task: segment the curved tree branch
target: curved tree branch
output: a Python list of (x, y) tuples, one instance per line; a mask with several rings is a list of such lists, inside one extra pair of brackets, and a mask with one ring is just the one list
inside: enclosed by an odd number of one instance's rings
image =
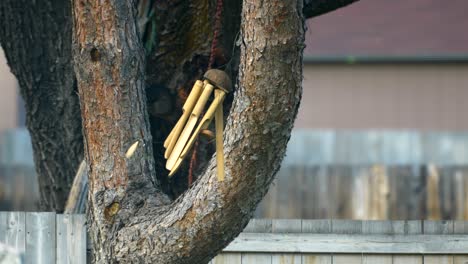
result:
[[(143, 58), (133, 18), (132, 7), (124, 1), (107, 2), (98, 6), (93, 6), (92, 1), (78, 0), (74, 4), (75, 18), (75, 41), (74, 54), (81, 101), (86, 152), (89, 165), (91, 238), (95, 247), (95, 260), (99, 263), (117, 262), (124, 263), (142, 262), (149, 263), (205, 263), (233, 239), (243, 228), (267, 190), (282, 161), (301, 97), (302, 65), (304, 30), (301, 0), (244, 1), (242, 16), (242, 37), (239, 85), (225, 130), (226, 181), (217, 183), (214, 162), (210, 163), (205, 173), (195, 185), (173, 204), (158, 192), (158, 185), (153, 186), (151, 182), (154, 168), (152, 160), (147, 116), (143, 96)], [(142, 143), (132, 157), (126, 158), (124, 154), (129, 146), (137, 140)]]
[(304, 4), (303, 11), (305, 17), (307, 18), (311, 18), (319, 16), (336, 10), (342, 7), (344, 7), (355, 2), (360, 1), (358, 0), (304, 0)]

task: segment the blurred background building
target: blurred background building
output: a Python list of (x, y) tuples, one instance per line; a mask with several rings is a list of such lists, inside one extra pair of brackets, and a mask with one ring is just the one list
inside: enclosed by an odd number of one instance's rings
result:
[[(468, 111), (468, 36), (465, 32), (468, 27), (468, 2), (464, 0), (445, 1), (441, 0), (361, 0), (353, 5), (308, 21), (304, 66), (303, 100), (285, 160), (274, 185), (256, 212), (256, 217), (283, 218), (417, 219), (468, 219), (468, 121), (464, 116)], [(2, 92), (0, 99), (0, 132), (3, 136), (0, 142), (0, 210), (33, 208), (32, 200), (37, 199), (37, 193), (19, 186), (24, 181), (33, 183), (34, 178), (31, 151), (24, 128), (24, 114), (17, 92), (17, 85), (0, 53), (0, 85)]]

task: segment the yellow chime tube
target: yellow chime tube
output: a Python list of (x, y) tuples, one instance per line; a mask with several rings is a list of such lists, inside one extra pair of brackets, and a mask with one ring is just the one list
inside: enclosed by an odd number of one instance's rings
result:
[[(195, 83), (183, 107), (183, 113), (164, 143), (166, 150), (164, 155), (167, 160), (166, 164), (166, 168), (170, 171), (169, 176), (171, 176), (176, 172), (191, 149), (196, 139), (202, 130), (207, 130), (214, 116), (215, 120), (215, 128), (217, 172), (217, 177), (219, 181), (224, 181), (224, 166), (223, 139), (223, 102), (227, 93), (231, 91), (231, 80), (224, 71), (212, 69), (207, 71), (204, 76), (205, 80), (203, 82), (199, 80)], [(214, 99), (199, 122), (200, 117), (213, 91), (214, 91)]]

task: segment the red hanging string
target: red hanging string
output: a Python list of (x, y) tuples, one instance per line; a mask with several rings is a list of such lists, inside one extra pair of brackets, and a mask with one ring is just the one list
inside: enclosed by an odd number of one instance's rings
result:
[[(210, 50), (210, 54), (208, 66), (208, 70), (212, 68), (214, 63), (216, 50), (218, 43), (218, 39), (219, 33), (221, 29), (221, 19), (223, 3), (223, 0), (217, 0), (216, 6), (215, 21), (213, 37)], [(191, 186), (193, 182), (193, 175), (195, 168), (197, 160), (197, 150), (199, 143), (199, 138), (195, 142), (189, 166), (188, 186)]]
[(221, 29), (221, 17), (222, 13), (223, 1), (221, 0), (217, 0), (217, 3), (215, 17), (215, 21), (214, 32), (212, 41), (211, 45), (209, 62), (208, 67), (208, 69), (211, 69), (214, 63), (215, 55), (215, 50), (218, 44), (218, 39), (219, 33)]

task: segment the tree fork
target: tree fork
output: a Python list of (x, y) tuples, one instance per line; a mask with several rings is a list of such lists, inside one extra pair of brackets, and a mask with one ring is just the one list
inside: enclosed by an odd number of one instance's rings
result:
[[(226, 179), (223, 183), (216, 180), (215, 162), (211, 161), (202, 178), (180, 198), (168, 206), (168, 200), (150, 183), (154, 178), (147, 116), (144, 102), (143, 77), (143, 52), (136, 33), (133, 9), (125, 0), (93, 6), (89, 1), (75, 1), (74, 54), (82, 109), (86, 154), (89, 162), (90, 184), (89, 206), (91, 238), (95, 247), (95, 260), (99, 263), (119, 262), (126, 263), (140, 262), (153, 263), (206, 263), (240, 233), (268, 188), (281, 163), (301, 98), (302, 56), (304, 33), (302, 2), (279, 0), (261, 3), (257, 1), (245, 1), (242, 16), (242, 37), (239, 85), (227, 124), (225, 133)], [(137, 140), (141, 140), (141, 147), (128, 159), (124, 159), (124, 152)]]

